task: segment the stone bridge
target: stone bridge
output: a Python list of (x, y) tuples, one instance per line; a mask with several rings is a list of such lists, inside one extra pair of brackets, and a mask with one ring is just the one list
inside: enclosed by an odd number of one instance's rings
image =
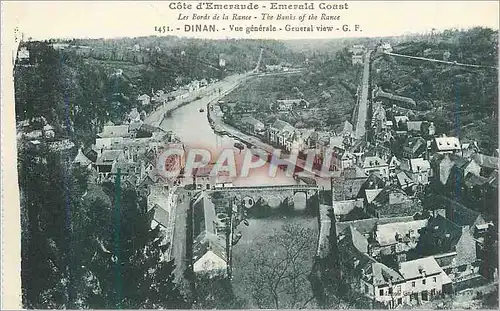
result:
[(306, 206), (312, 197), (317, 197), (319, 190), (319, 186), (299, 185), (290, 185), (288, 186), (263, 186), (241, 187), (232, 187), (215, 189), (214, 192), (219, 192), (236, 200), (237, 204), (246, 204), (248, 207), (256, 205), (264, 206), (268, 206), (272, 208), (287, 206), (298, 208), (299, 202), (304, 202)]

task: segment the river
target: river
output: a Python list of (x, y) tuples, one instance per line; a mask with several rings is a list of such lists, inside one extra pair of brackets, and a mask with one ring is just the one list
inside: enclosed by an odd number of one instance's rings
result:
[[(218, 154), (222, 149), (232, 148), (237, 159), (240, 154), (239, 150), (233, 147), (236, 140), (225, 135), (221, 136), (215, 133), (210, 126), (208, 121), (206, 109), (207, 103), (215, 97), (215, 95), (207, 95), (186, 105), (180, 107), (173, 111), (170, 116), (164, 118), (160, 124), (160, 128), (167, 131), (171, 131), (176, 134), (185, 145), (194, 148), (208, 148), (213, 154)], [(265, 167), (251, 171), (248, 177), (240, 177), (233, 181), (234, 186), (280, 185), (289, 185), (298, 183), (291, 177), (287, 177), (284, 171), (279, 170), (275, 177), (269, 177), (267, 173), (268, 171), (268, 164)], [(199, 111), (204, 108), (204, 112)]]

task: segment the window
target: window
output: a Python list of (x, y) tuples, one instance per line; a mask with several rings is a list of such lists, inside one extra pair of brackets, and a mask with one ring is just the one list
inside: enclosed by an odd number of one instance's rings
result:
[(415, 287), (415, 281), (412, 282), (412, 287)]
[(398, 305), (401, 305), (402, 303), (402, 298), (399, 298), (398, 301)]
[(369, 292), (369, 288), (368, 285), (365, 285), (365, 293), (368, 293)]
[(380, 296), (383, 296), (384, 294), (383, 288), (382, 290), (381, 288), (379, 292)]
[(427, 284), (426, 283), (426, 279), (423, 279), (422, 282), (423, 285)]
[(437, 277), (433, 277), (433, 282), (436, 283), (437, 281)]
[(393, 294), (393, 288), (391, 287), (389, 287), (389, 294)]

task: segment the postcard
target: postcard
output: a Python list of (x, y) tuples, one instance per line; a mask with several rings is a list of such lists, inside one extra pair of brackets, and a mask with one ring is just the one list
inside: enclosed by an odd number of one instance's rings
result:
[(53, 2), (43, 1), (2, 3), (2, 283), (1, 309), (498, 309), (498, 51), (499, 1), (274, 1), (268, 0), (182, 1)]

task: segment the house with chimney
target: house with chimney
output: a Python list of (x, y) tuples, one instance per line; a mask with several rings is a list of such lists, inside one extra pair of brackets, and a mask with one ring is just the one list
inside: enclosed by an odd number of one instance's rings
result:
[(404, 143), (402, 149), (402, 154), (403, 158), (407, 158), (408, 159), (424, 157), (426, 155), (427, 149), (427, 143), (422, 137), (416, 136), (414, 137), (408, 137)]
[(280, 147), (285, 147), (290, 139), (291, 139), (295, 132), (295, 128), (287, 122), (277, 119), (268, 129), (269, 141), (274, 145)]
[(251, 116), (245, 116), (241, 118), (242, 127), (244, 130), (246, 132), (256, 136), (262, 137), (265, 135), (266, 129), (264, 124), (260, 121)]
[(408, 129), (407, 128), (407, 123), (409, 120), (408, 116), (402, 115), (396, 115), (398, 116), (394, 116), (393, 119), (394, 128), (397, 134), (406, 134)]
[(425, 185), (429, 184), (429, 180), (432, 171), (430, 165), (429, 161), (422, 158), (412, 158), (410, 159), (403, 159), (402, 163), (400, 167), (403, 171), (405, 171), (415, 184), (420, 185)]
[(307, 100), (303, 99), (283, 99), (281, 100), (277, 100), (275, 106), (277, 111), (291, 111), (295, 109), (304, 109), (309, 108), (310, 104)]
[(435, 137), (433, 141), (431, 143), (431, 148), (432, 152), (440, 154), (461, 154), (461, 144), (458, 138), (456, 137), (448, 136), (444, 135), (440, 137)]
[(151, 97), (150, 96), (146, 94), (141, 94), (143, 95), (138, 96), (137, 100), (141, 106), (147, 106), (149, 105), (151, 101)]
[(392, 217), (413, 216), (422, 211), (422, 207), (419, 201), (412, 198), (397, 186), (391, 184), (386, 186), (380, 191), (376, 195), (366, 206), (366, 212), (367, 214), (377, 218)]
[(439, 265), (451, 279), (454, 286), (460, 288), (460, 284), (473, 279), (482, 278), (479, 274), (480, 270), (480, 261), (477, 256), (476, 241), (473, 236), (469, 225), (461, 225), (439, 214), (434, 217), (430, 218), (426, 227), (421, 230), (419, 242), (415, 250), (415, 256), (420, 256), (424, 255), (433, 256)]
[(202, 191), (194, 201), (191, 208), (192, 218), (193, 237), (192, 262), (192, 268), (194, 273), (210, 277), (219, 276), (228, 276), (228, 257), (225, 230), (225, 224), (221, 223), (216, 214), (215, 206), (208, 195), (206, 191)]
[(406, 123), (407, 129), (409, 133), (417, 134), (421, 134), (425, 137), (433, 136), (435, 133), (436, 128), (433, 122), (421, 121), (407, 121)]
[(384, 160), (377, 156), (367, 156), (364, 160), (362, 165), (362, 169), (364, 170), (367, 175), (374, 173), (381, 177), (382, 178), (388, 178), (389, 176), (389, 166)]
[(354, 166), (355, 162), (355, 158), (353, 154), (346, 150), (342, 148), (335, 146), (331, 149), (331, 156), (330, 169), (334, 171), (342, 171), (347, 168)]
[(452, 293), (452, 287), (450, 279), (432, 256), (425, 257), (407, 261), (396, 262), (391, 265), (378, 260), (370, 255), (370, 243), (367, 237), (360, 232), (355, 226), (351, 225), (343, 230), (338, 238), (339, 261), (341, 282), (346, 285), (353, 291), (363, 295), (367, 299), (373, 302), (372, 307), (377, 308), (400, 308), (406, 305), (416, 305), (440, 297), (444, 293)]
[(96, 167), (98, 175), (98, 184), (106, 181), (110, 181), (114, 176), (113, 176), (118, 164), (124, 162), (125, 158), (124, 150), (104, 150), (97, 159), (96, 163)]

